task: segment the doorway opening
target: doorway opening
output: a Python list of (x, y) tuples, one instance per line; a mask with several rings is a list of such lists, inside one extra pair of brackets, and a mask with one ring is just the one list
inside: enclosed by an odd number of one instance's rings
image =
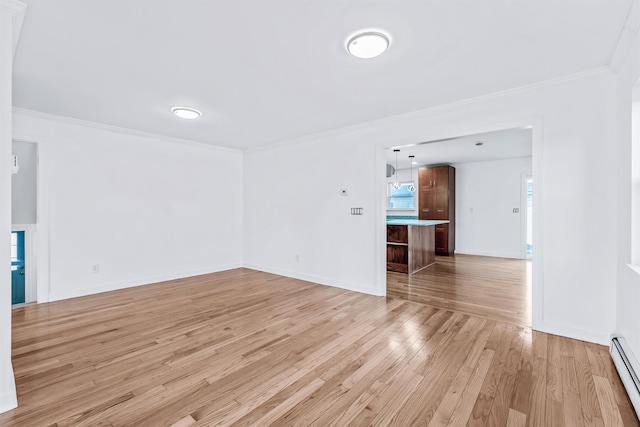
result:
[[(421, 245), (435, 248), (435, 259), (410, 275), (387, 270), (387, 297), (406, 299), (479, 316), (526, 326), (532, 326), (533, 196), (533, 129), (529, 126), (436, 140), (388, 149), (386, 159), (388, 164), (395, 165), (395, 149), (401, 149), (396, 174), (387, 178), (387, 188), (393, 182), (412, 181), (417, 184), (416, 199), (413, 209), (387, 209), (387, 222), (396, 226), (400, 220), (418, 220), (412, 227), (427, 227), (431, 225), (419, 224), (423, 220), (445, 220), (447, 225), (433, 225), (435, 242)], [(449, 228), (444, 240), (450, 250), (439, 250), (437, 227)], [(435, 178), (427, 170), (438, 170), (444, 167), (453, 172), (448, 180)], [(421, 202), (420, 198), (437, 192), (436, 202), (446, 201), (431, 209), (431, 204)], [(432, 210), (451, 214), (446, 218), (429, 216)], [(445, 181), (453, 184), (439, 192), (438, 184)], [(430, 176), (432, 180), (422, 181), (422, 175)], [(398, 242), (387, 243), (387, 254), (390, 246)], [(417, 163), (409, 164), (409, 156)], [(412, 253), (410, 241), (408, 252)], [(422, 253), (424, 259), (431, 259)]]
[(38, 216), (39, 179), (38, 166), (38, 143), (12, 140), (12, 153), (16, 158), (17, 166), (12, 173), (12, 192), (11, 209), (12, 231), (11, 263), (12, 269), (12, 304), (32, 303), (37, 301), (37, 271), (36, 267)]

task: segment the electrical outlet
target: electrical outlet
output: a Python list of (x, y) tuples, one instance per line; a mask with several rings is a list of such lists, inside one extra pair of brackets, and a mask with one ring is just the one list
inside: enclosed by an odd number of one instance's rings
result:
[(100, 268), (99, 264), (95, 264), (93, 265), (91, 270), (92, 274), (96, 274), (99, 273)]
[(519, 213), (519, 208), (513, 208), (513, 213)]

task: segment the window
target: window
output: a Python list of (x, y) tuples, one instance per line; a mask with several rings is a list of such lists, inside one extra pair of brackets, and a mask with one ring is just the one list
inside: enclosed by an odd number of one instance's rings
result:
[(12, 232), (11, 235), (11, 261), (17, 261), (18, 259), (18, 233), (16, 232)]
[(405, 182), (401, 184), (400, 188), (396, 189), (393, 188), (391, 183), (388, 184), (388, 209), (394, 209), (413, 210), (415, 207), (415, 197), (414, 199), (415, 192), (408, 191), (408, 186), (413, 183), (409, 182)]

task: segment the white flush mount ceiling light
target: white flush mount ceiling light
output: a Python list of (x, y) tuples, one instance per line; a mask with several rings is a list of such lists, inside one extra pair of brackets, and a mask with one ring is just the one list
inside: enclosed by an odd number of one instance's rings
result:
[(347, 51), (358, 58), (367, 59), (376, 57), (386, 51), (390, 43), (389, 36), (379, 31), (364, 31), (356, 34), (349, 39), (347, 43)]
[(202, 115), (200, 111), (194, 108), (181, 106), (177, 106), (170, 109), (177, 116), (183, 119), (191, 120), (199, 118)]

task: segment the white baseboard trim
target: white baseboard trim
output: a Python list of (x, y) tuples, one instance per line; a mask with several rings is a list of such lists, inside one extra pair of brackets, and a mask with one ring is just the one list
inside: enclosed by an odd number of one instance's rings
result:
[(356, 292), (377, 296), (384, 296), (377, 293), (375, 286), (369, 287), (364, 287), (360, 285), (332, 278), (301, 273), (282, 269), (259, 265), (249, 263), (245, 263), (244, 266), (246, 268), (265, 272), (282, 276), (310, 282)]
[(66, 290), (49, 292), (49, 301), (55, 301), (72, 298), (90, 295), (138, 286), (166, 281), (213, 273), (242, 267), (242, 263), (233, 263), (229, 264), (213, 266), (173, 273), (158, 275), (147, 276), (134, 279), (110, 282), (87, 288), (78, 288)]
[(6, 372), (10, 375), (9, 382), (9, 390), (5, 390), (0, 396), (0, 413), (6, 412), (16, 408), (17, 406), (17, 395), (16, 393), (14, 376), (12, 367), (10, 365)]
[(524, 259), (520, 255), (516, 254), (510, 254), (500, 253), (488, 252), (459, 249), (457, 249), (453, 252), (456, 254), (467, 255), (481, 256), (494, 257), (502, 258), (519, 259)]
[(552, 323), (543, 321), (535, 329), (539, 331), (551, 334), (599, 344), (609, 346), (610, 342), (610, 333), (600, 333)]

